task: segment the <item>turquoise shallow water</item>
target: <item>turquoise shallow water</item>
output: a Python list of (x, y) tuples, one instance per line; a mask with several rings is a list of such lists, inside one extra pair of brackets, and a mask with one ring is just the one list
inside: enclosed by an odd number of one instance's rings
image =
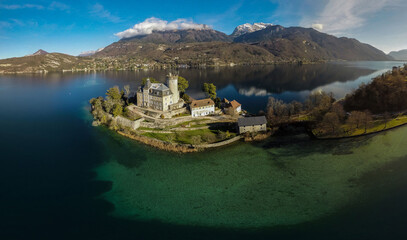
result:
[[(158, 79), (166, 74), (164, 70), (135, 72), (55, 73), (40, 75), (0, 75), (0, 239), (14, 240), (29, 239), (144, 239), (325, 239), (405, 239), (407, 219), (407, 159), (404, 147), (406, 127), (372, 137), (340, 141), (319, 142), (309, 140), (306, 136), (277, 137), (263, 143), (251, 144), (240, 143), (203, 153), (180, 155), (163, 152), (124, 138), (104, 128), (92, 128), (87, 107), (89, 98), (103, 95), (109, 87), (128, 84), (134, 89), (142, 77), (151, 76)], [(360, 83), (368, 81), (371, 74), (378, 73), (400, 63), (391, 62), (355, 63), (300, 66), (271, 66), (256, 68), (192, 69), (180, 70), (183, 76), (191, 80), (189, 94), (199, 97), (200, 83), (205, 82), (216, 82), (220, 97), (235, 98), (255, 112), (263, 108), (269, 95), (288, 100), (301, 100), (307, 92), (320, 88), (332, 88), (336, 94), (349, 91)]]
[(111, 145), (111, 141), (116, 142), (116, 150), (111, 153), (109, 161), (95, 169), (99, 180), (112, 181), (112, 190), (103, 194), (103, 198), (114, 204), (113, 216), (130, 219), (155, 220), (177, 224), (221, 227), (220, 226), (245, 228), (290, 225), (311, 221), (331, 214), (358, 201), (366, 194), (363, 184), (360, 180), (365, 174), (379, 168), (396, 159), (407, 156), (407, 149), (404, 144), (407, 139), (407, 126), (375, 136), (349, 140), (331, 141), (311, 141), (301, 136), (300, 141), (285, 145), (275, 145), (281, 140), (277, 137), (271, 139), (269, 143), (257, 144), (240, 143), (214, 151), (193, 154), (179, 155), (162, 152), (156, 150), (142, 151), (146, 148), (119, 136), (113, 136), (106, 144)]

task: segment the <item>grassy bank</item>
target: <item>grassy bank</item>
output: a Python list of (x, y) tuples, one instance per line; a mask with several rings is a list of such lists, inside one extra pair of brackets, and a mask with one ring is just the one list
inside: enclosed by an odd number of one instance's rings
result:
[(162, 150), (180, 153), (186, 153), (195, 152), (199, 151), (199, 149), (194, 147), (181, 144), (171, 143), (170, 143), (166, 141), (155, 138), (150, 137), (136, 134), (130, 132), (118, 131), (117, 132), (121, 135), (137, 141), (153, 147), (155, 147)]
[(395, 118), (388, 120), (387, 122), (383, 119), (378, 119), (371, 121), (366, 129), (364, 127), (360, 127), (356, 128), (346, 124), (341, 125), (339, 129), (334, 133), (330, 132), (326, 132), (319, 128), (316, 128), (313, 132), (316, 137), (321, 139), (338, 138), (355, 137), (370, 134), (376, 133), (388, 130), (397, 127), (407, 124), (407, 115), (402, 115)]
[(225, 140), (236, 136), (236, 133), (230, 132), (231, 133), (218, 130), (202, 129), (195, 130), (185, 131), (180, 131), (171, 133), (149, 132), (142, 133), (142, 135), (151, 138), (157, 139), (163, 141), (181, 144), (191, 144), (195, 145), (198, 144), (213, 143)]

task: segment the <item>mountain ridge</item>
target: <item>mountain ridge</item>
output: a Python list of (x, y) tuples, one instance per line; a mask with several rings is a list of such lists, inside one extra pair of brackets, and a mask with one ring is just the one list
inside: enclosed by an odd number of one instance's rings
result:
[[(213, 48), (216, 41), (227, 49), (234, 48), (235, 52), (237, 47), (231, 44), (239, 44), (241, 51), (248, 50), (253, 53), (253, 47), (262, 48), (266, 50), (273, 55), (271, 63), (300, 61), (307, 62), (339, 60), (394, 60), (383, 52), (370, 45), (362, 43), (357, 40), (343, 37), (339, 38), (328, 34), (322, 33), (311, 28), (293, 27), (286, 28), (279, 25), (269, 25), (263, 29), (252, 32), (245, 33), (235, 38), (214, 30), (197, 30), (193, 29), (185, 30), (157, 31), (150, 34), (120, 40), (106, 47), (101, 51), (95, 54), (94, 57), (112, 57), (129, 56), (152, 60), (157, 60), (158, 62), (172, 64), (179, 62), (189, 62), (188, 54), (194, 54), (199, 51), (204, 59), (207, 56), (204, 50), (208, 47), (210, 41)], [(175, 46), (183, 50), (178, 57), (181, 61), (173, 61), (167, 58), (165, 60), (162, 55), (168, 53), (165, 51), (170, 50), (175, 54), (177, 53)], [(230, 59), (233, 63), (244, 64), (244, 60), (239, 57), (240, 55)], [(217, 48), (220, 51), (211, 53), (212, 58), (222, 58), (221, 49)], [(185, 49), (194, 42), (194, 52), (188, 53)], [(198, 42), (204, 48), (200, 51), (197, 47)], [(259, 64), (264, 64), (264, 61), (259, 61)], [(266, 59), (271, 59), (268, 55)], [(233, 55), (233, 51), (229, 53)]]
[(161, 67), (176, 67), (180, 66), (193, 67), (240, 65), (273, 64), (280, 63), (307, 63), (343, 60), (347, 61), (362, 60), (395, 60), (372, 46), (351, 38), (337, 37), (317, 31), (311, 28), (293, 27), (286, 28), (279, 25), (267, 25), (265, 28), (242, 34), (236, 37), (211, 29), (197, 29), (158, 31), (153, 31), (153, 33), (119, 40), (103, 48), (91, 52), (85, 57), (75, 57), (68, 55), (53, 53), (41, 54), (33, 56), (0, 60), (0, 73), (19, 72), (58, 71), (65, 70), (70, 71), (118, 69), (134, 69), (144, 67), (152, 68)]
[(70, 70), (85, 67), (88, 60), (84, 58), (80, 58), (66, 54), (60, 53), (48, 53), (46, 54), (28, 55), (28, 56), (9, 58), (0, 60), (0, 73), (40, 73), (58, 71)]
[(341, 60), (394, 60), (382, 51), (368, 44), (362, 43), (355, 39), (343, 37), (339, 37), (320, 32), (312, 28), (292, 27), (285, 28), (279, 25), (273, 25), (261, 30), (242, 35), (234, 39), (234, 42), (253, 44), (265, 48), (278, 57), (291, 59), (306, 58), (304, 59)]
[(215, 41), (224, 42), (228, 42), (232, 41), (232, 38), (222, 32), (211, 29), (183, 29), (181, 30), (154, 31), (150, 34), (140, 35), (128, 38), (123, 38), (118, 41), (120, 42), (135, 41), (139, 42), (148, 43), (166, 44), (175, 43), (181, 43), (204, 42), (211, 42)]
[(407, 49), (402, 49), (404, 50), (395, 51), (391, 51), (388, 55), (392, 57), (396, 60), (400, 60), (403, 61), (407, 60)]

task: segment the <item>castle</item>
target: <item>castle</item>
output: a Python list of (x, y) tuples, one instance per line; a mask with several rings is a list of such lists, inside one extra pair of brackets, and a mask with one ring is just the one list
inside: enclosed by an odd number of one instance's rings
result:
[(183, 99), (180, 98), (180, 94), (178, 88), (178, 76), (170, 73), (167, 77), (167, 84), (159, 83), (151, 83), (150, 79), (148, 78), (145, 85), (140, 87), (137, 92), (137, 106), (142, 107), (150, 108), (155, 110), (164, 111), (174, 110), (183, 107), (184, 103)]

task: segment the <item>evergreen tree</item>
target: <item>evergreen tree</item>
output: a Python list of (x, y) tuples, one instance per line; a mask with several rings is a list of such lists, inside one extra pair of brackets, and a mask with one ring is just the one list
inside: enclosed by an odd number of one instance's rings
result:
[(185, 93), (186, 89), (190, 86), (189, 85), (188, 79), (187, 81), (184, 77), (178, 76), (178, 89), (180, 93)]
[(204, 83), (202, 89), (206, 96), (214, 100), (215, 98), (216, 100), (216, 94), (217, 96), (216, 90), (216, 86), (212, 83)]

